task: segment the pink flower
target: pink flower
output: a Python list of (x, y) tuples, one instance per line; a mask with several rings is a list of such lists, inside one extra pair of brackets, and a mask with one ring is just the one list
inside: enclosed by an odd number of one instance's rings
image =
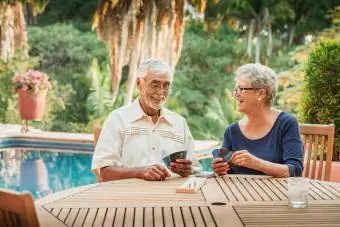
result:
[(42, 90), (51, 89), (52, 87), (49, 81), (48, 80), (48, 76), (44, 73), (37, 71), (30, 70), (30, 71), (21, 74), (17, 73), (13, 76), (12, 81), (14, 87), (13, 88), (15, 92), (20, 91), (28, 91), (37, 92)]

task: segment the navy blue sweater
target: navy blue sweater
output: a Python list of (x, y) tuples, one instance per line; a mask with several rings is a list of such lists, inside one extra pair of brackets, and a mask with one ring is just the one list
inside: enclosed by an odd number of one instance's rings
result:
[[(303, 159), (304, 151), (300, 136), (298, 123), (294, 116), (286, 112), (281, 112), (268, 134), (262, 138), (254, 140), (250, 140), (244, 136), (240, 129), (238, 122), (231, 124), (226, 130), (224, 136), (224, 141), (222, 147), (233, 151), (242, 150), (246, 150), (253, 155), (261, 159), (276, 163), (288, 165), (290, 176), (301, 176), (303, 169)], [(243, 174), (264, 174), (262, 172), (244, 167), (234, 165), (228, 173)]]

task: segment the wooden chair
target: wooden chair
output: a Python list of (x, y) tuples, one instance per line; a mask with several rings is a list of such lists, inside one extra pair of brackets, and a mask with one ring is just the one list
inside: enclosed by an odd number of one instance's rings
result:
[(0, 226), (11, 226), (34, 227), (39, 227), (39, 222), (37, 216), (36, 210), (34, 204), (31, 194), (28, 192), (24, 192), (20, 193), (13, 191), (2, 189), (0, 191)]
[(98, 141), (100, 134), (102, 128), (97, 126), (95, 126), (94, 129), (93, 133), (94, 137), (94, 138), (93, 142), (94, 146), (95, 147)]
[(303, 176), (308, 178), (321, 180), (330, 181), (333, 150), (334, 140), (334, 134), (335, 128), (333, 124), (328, 125), (316, 124), (300, 124), (300, 131), (302, 138), (303, 143), (305, 150), (305, 159)]

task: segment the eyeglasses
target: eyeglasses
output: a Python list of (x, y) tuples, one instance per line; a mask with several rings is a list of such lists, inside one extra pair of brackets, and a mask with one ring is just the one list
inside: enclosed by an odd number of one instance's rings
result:
[[(172, 89), (173, 85), (171, 83), (167, 82), (163, 83), (157, 82), (150, 82), (152, 83), (147, 83), (148, 87), (149, 87), (154, 90), (156, 91), (157, 89), (157, 91), (164, 90), (164, 92), (168, 92)], [(142, 79), (146, 82), (147, 82), (144, 78)]]
[(244, 92), (242, 91), (251, 90), (257, 90), (260, 88), (246, 87), (235, 87), (234, 91), (232, 92), (235, 94), (239, 94)]

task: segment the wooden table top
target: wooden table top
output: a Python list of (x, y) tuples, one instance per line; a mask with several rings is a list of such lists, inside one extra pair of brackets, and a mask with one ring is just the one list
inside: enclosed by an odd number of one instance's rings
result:
[(165, 181), (153, 182), (136, 179), (131, 179), (88, 185), (71, 189), (53, 194), (36, 201), (37, 212), (42, 226), (100, 226), (298, 226), (340, 226), (340, 184), (314, 180), (310, 180), (309, 197), (309, 204), (307, 209), (296, 209), (288, 207), (287, 194), (287, 179), (281, 178), (272, 178), (265, 176), (227, 175), (222, 177), (209, 178), (204, 186), (197, 193), (191, 194), (175, 193), (176, 189), (187, 180), (187, 178), (173, 177)]

